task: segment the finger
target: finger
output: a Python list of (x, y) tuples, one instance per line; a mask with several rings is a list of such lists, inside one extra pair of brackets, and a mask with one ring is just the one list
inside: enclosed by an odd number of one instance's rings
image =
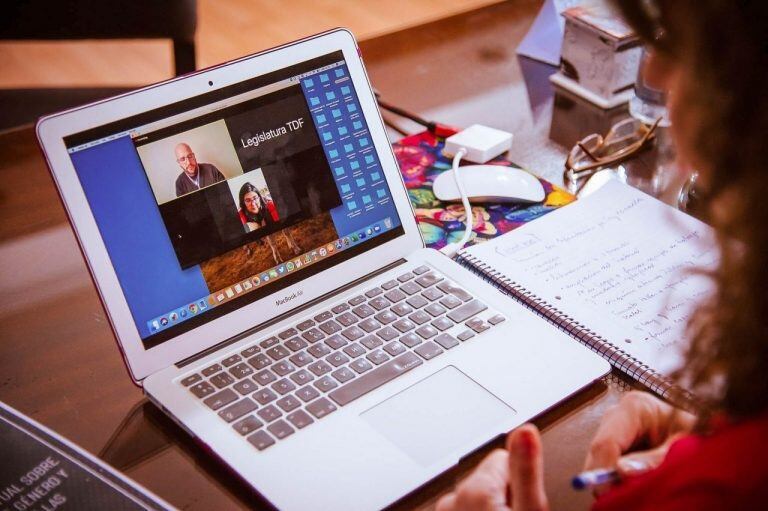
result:
[(455, 493), (454, 510), (489, 510), (506, 509), (508, 481), (508, 455), (506, 451), (499, 449), (494, 451), (483, 460), (478, 466), (457, 488)]
[(623, 477), (628, 477), (640, 474), (656, 468), (663, 462), (672, 443), (678, 439), (681, 435), (677, 434), (672, 436), (660, 446), (649, 450), (634, 452), (620, 458), (617, 463), (617, 467), (619, 474)]
[(590, 444), (584, 466), (584, 470), (613, 467), (622, 453), (630, 447), (636, 437), (636, 427), (625, 410), (617, 404), (606, 411)]
[(544, 490), (543, 475), (543, 460), (541, 439), (537, 428), (531, 424), (525, 424), (508, 435), (507, 442), (507, 449), (509, 453), (509, 478), (512, 507), (513, 511), (542, 511), (548, 508), (547, 498)]
[(438, 501), (435, 507), (435, 511), (458, 511), (458, 508), (456, 506), (456, 495), (452, 492), (441, 497)]
[(636, 475), (653, 469), (659, 466), (662, 462), (667, 452), (667, 446), (663, 445), (650, 450), (635, 452), (620, 458), (617, 462), (617, 470), (622, 477), (626, 477)]
[(644, 392), (632, 391), (625, 394), (618, 404), (608, 409), (603, 418), (593, 439), (585, 464), (585, 470), (614, 467), (622, 453), (628, 451), (639, 438), (650, 435), (658, 438), (658, 425), (662, 420), (662, 416), (668, 417), (669, 407), (656, 398)]

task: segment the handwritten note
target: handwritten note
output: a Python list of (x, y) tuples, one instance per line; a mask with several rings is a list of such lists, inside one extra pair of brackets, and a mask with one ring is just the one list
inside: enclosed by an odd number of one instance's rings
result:
[(680, 363), (679, 352), (685, 337), (685, 327), (695, 308), (712, 290), (710, 281), (698, 271), (714, 268), (718, 261), (718, 254), (713, 241), (711, 228), (689, 216), (661, 203), (655, 199), (618, 182), (610, 182), (592, 195), (495, 240), (467, 250), (473, 255), (641, 361), (660, 372), (668, 373)]

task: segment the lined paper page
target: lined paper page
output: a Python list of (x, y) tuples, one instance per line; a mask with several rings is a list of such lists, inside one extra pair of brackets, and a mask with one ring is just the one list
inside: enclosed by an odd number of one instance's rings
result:
[(694, 268), (712, 268), (717, 264), (718, 254), (713, 241), (711, 227), (633, 188), (612, 180), (593, 194), (490, 242), (467, 249), (468, 253), (557, 308), (658, 372), (666, 375), (680, 364), (680, 349), (685, 337), (685, 326), (696, 306), (713, 288), (704, 276), (689, 273)]

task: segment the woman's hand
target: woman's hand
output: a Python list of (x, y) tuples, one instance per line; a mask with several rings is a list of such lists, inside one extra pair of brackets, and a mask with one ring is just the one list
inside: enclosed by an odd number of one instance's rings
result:
[[(657, 467), (663, 460), (671, 443), (679, 437), (691, 430), (696, 420), (692, 414), (678, 410), (661, 400), (645, 392), (631, 391), (623, 396), (619, 403), (608, 410), (602, 418), (601, 423), (593, 440), (585, 464), (585, 470), (600, 468), (616, 468), (621, 476), (635, 475)], [(647, 450), (628, 452), (639, 445), (644, 445)]]
[(437, 511), (483, 510), (508, 511), (547, 511), (548, 505), (543, 483), (543, 463), (541, 441), (537, 428), (530, 424), (526, 424), (508, 434), (506, 445), (506, 451), (499, 449), (493, 452), (482, 461), (475, 471), (456, 487), (455, 491), (444, 496), (439, 500), (436, 507)]

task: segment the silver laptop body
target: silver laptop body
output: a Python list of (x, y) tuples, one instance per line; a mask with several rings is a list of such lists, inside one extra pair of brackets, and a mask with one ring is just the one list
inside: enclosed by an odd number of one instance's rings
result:
[(154, 403), (279, 509), (380, 509), (429, 481), (490, 440), (541, 413), (608, 372), (607, 362), (438, 252), (424, 247), (353, 36), (345, 30), (336, 30), (39, 121), (39, 139), (119, 343), (131, 377)]

